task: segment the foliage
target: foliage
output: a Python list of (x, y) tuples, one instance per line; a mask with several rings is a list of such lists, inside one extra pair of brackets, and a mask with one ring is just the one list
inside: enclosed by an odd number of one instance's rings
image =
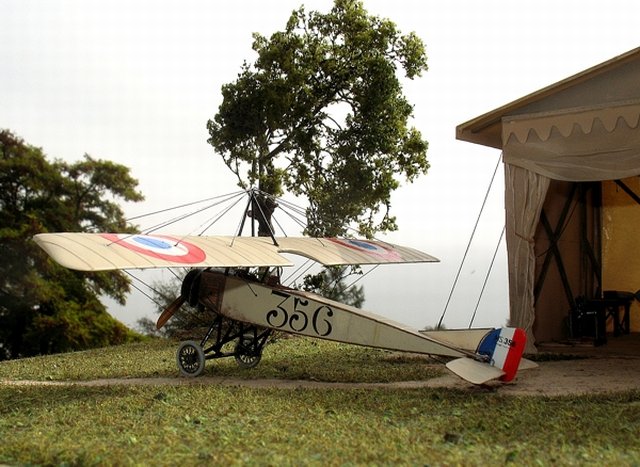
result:
[[(159, 331), (154, 321), (145, 317), (138, 320), (137, 324), (139, 329), (145, 334), (151, 336), (180, 339), (197, 335), (199, 340), (206, 333), (208, 328), (215, 317), (213, 311), (200, 305), (191, 306), (188, 298)], [(172, 280), (163, 282), (159, 281), (152, 284), (153, 301), (156, 305), (156, 311), (160, 316), (176, 299), (176, 289), (182, 294), (182, 278), (176, 277)]]
[[(356, 222), (362, 235), (371, 236), (374, 232), (396, 229), (395, 219), (390, 213), (390, 193), (400, 185), (395, 176), (402, 176), (411, 181), (428, 170), (426, 155), (427, 145), (419, 131), (407, 124), (414, 110), (402, 93), (400, 74), (411, 80), (427, 69), (423, 42), (413, 33), (402, 35), (393, 22), (369, 15), (359, 0), (337, 0), (329, 13), (307, 12), (302, 7), (292, 13), (283, 31), (275, 33), (269, 38), (254, 33), (253, 49), (258, 55), (254, 64), (244, 63), (236, 81), (222, 86), (223, 101), (214, 118), (208, 122), (209, 141), (245, 187), (257, 184), (261, 191), (277, 196), (285, 189), (309, 199), (307, 232), (314, 236), (330, 236), (344, 234), (349, 223)], [(269, 219), (273, 208), (264, 198), (263, 210)]]
[[(208, 122), (209, 142), (222, 157), (244, 188), (258, 184), (260, 192), (252, 209), (258, 222), (258, 235), (270, 235), (271, 216), (276, 206), (270, 195), (279, 196), (285, 189), (308, 200), (306, 233), (312, 236), (331, 236), (346, 235), (349, 224), (357, 224), (361, 235), (372, 237), (376, 231), (396, 230), (397, 226), (391, 211), (391, 194), (399, 185), (398, 176), (411, 181), (428, 170), (426, 154), (427, 144), (417, 129), (408, 125), (414, 111), (402, 92), (401, 78), (414, 79), (427, 69), (424, 45), (414, 33), (403, 35), (392, 21), (369, 15), (359, 0), (337, 0), (327, 14), (314, 11), (307, 13), (303, 7), (293, 11), (284, 29), (268, 38), (256, 33), (252, 46), (258, 57), (253, 64), (244, 63), (236, 80), (221, 87), (223, 100), (214, 119)], [(355, 306), (361, 306), (364, 294), (362, 286), (339, 294), (345, 288), (342, 279), (335, 280), (336, 286), (324, 287), (343, 272), (330, 271), (306, 278), (305, 288)]]
[(303, 289), (317, 293), (329, 299), (338, 301), (359, 308), (364, 304), (365, 298), (363, 287), (348, 286), (344, 283), (344, 279), (349, 276), (362, 274), (360, 267), (356, 266), (350, 267), (328, 267), (318, 274), (305, 276), (304, 281)]
[(128, 287), (128, 280), (121, 273), (80, 273), (63, 268), (49, 260), (30, 238), (37, 233), (57, 231), (131, 231), (116, 200), (139, 201), (143, 196), (136, 191), (137, 181), (130, 176), (127, 168), (108, 161), (94, 159), (87, 154), (80, 162), (70, 163), (59, 160), (49, 163), (41, 149), (28, 144), (8, 130), (0, 130), (0, 285), (0, 360), (44, 353), (60, 352), (124, 342), (133, 337), (126, 327), (109, 316), (99, 299), (100, 295), (108, 295), (123, 304)]
[[(526, 465), (637, 465), (640, 461), (640, 440), (636, 434), (640, 415), (640, 395), (638, 391), (593, 396), (515, 397), (478, 389), (332, 388), (305, 389), (296, 385), (287, 389), (237, 387), (180, 380), (181, 385), (127, 383), (97, 387), (77, 385), (17, 386), (0, 383), (0, 463), (11, 465), (200, 465), (205, 464), (222, 465), (500, 465), (512, 463)], [(26, 359), (23, 367), (17, 362), (0, 362), (0, 379), (7, 377), (6, 367), (25, 376), (34, 370), (55, 369), (62, 378), (66, 367), (77, 371), (76, 380), (111, 374), (111, 365), (150, 375), (157, 362), (173, 363), (173, 359), (158, 350), (168, 349), (166, 340), (146, 343), (76, 353)], [(338, 358), (326, 362), (336, 374), (349, 374), (354, 368), (371, 366), (384, 379), (386, 369), (375, 365), (387, 353), (375, 350), (378, 357), (368, 361), (351, 352), (343, 364)], [(318, 340), (292, 339), (279, 345), (304, 344), (295, 365), (303, 365), (306, 358), (313, 359), (313, 366), (323, 366), (314, 349), (305, 345)]]

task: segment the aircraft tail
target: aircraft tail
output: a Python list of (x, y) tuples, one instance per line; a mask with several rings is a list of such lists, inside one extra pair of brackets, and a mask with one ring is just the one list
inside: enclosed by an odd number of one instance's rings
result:
[(464, 357), (448, 362), (446, 367), (466, 380), (475, 384), (483, 384), (493, 379), (499, 379), (505, 383), (514, 379), (520, 365), (526, 342), (526, 334), (522, 329), (505, 327), (489, 331), (481, 340), (476, 351), (477, 359)]

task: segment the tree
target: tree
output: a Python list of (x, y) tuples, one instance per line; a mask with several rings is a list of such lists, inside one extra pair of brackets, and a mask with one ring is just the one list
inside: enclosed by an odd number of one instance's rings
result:
[[(336, 0), (330, 13), (306, 12), (303, 7), (292, 12), (284, 31), (274, 33), (270, 38), (254, 33), (253, 49), (258, 57), (253, 65), (244, 63), (236, 81), (222, 86), (223, 101), (214, 118), (208, 122), (209, 142), (221, 156), (244, 188), (257, 186), (261, 192), (279, 197), (285, 189), (308, 200), (306, 233), (313, 236), (345, 235), (350, 224), (357, 224), (361, 235), (371, 238), (375, 232), (394, 230), (398, 227), (390, 212), (392, 191), (399, 186), (398, 176), (410, 182), (427, 171), (429, 165), (426, 158), (427, 144), (417, 129), (408, 126), (414, 110), (403, 94), (399, 74), (411, 80), (427, 69), (424, 44), (413, 32), (403, 36), (392, 21), (369, 15), (359, 0)], [(305, 288), (328, 294), (356, 305), (363, 302), (362, 288), (355, 289), (352, 295), (339, 293), (345, 268), (334, 268), (326, 273), (305, 279)], [(266, 215), (258, 217), (258, 235), (268, 235), (275, 205), (270, 196), (259, 196), (252, 212)]]
[[(362, 235), (371, 237), (376, 231), (396, 230), (395, 218), (390, 214), (390, 195), (399, 185), (399, 176), (410, 182), (429, 168), (426, 156), (427, 144), (418, 130), (407, 125), (414, 110), (403, 94), (399, 73), (412, 80), (427, 69), (424, 45), (414, 33), (402, 35), (393, 22), (369, 15), (358, 0), (337, 0), (329, 13), (307, 12), (302, 7), (291, 14), (284, 31), (274, 33), (269, 39), (254, 33), (253, 49), (258, 57), (253, 65), (244, 63), (236, 81), (222, 86), (223, 101), (214, 118), (208, 122), (209, 141), (244, 187), (254, 186), (271, 195), (279, 195), (286, 189), (309, 200), (307, 233), (316, 236), (344, 235), (349, 224), (356, 223)], [(267, 234), (273, 205), (263, 196), (260, 207), (267, 215), (266, 222), (260, 222), (259, 234)]]
[[(182, 340), (187, 340), (191, 339), (196, 335), (201, 336), (205, 334), (215, 317), (213, 310), (194, 304), (190, 304), (188, 299), (159, 331), (156, 327), (156, 322), (146, 317), (139, 319), (137, 322), (138, 327), (144, 334), (152, 336), (174, 338)], [(164, 282), (160, 281), (154, 283), (151, 288), (157, 314), (163, 313), (175, 299), (175, 290), (181, 290), (183, 277), (175, 277), (175, 278)]]
[(29, 145), (8, 130), (0, 130), (0, 264), (0, 359), (81, 349), (123, 342), (132, 338), (133, 334), (123, 325), (112, 318), (98, 298), (105, 294), (123, 304), (130, 284), (122, 273), (81, 273), (63, 268), (50, 260), (31, 239), (37, 233), (55, 231), (132, 231), (132, 226), (127, 224), (117, 200), (138, 201), (144, 199), (136, 189), (137, 181), (130, 176), (128, 168), (108, 161), (96, 160), (86, 154), (82, 161), (71, 164), (59, 160), (49, 163), (41, 149)]
[(334, 267), (326, 267), (322, 272), (314, 275), (308, 275), (304, 278), (303, 289), (309, 291), (318, 293), (327, 298), (345, 303), (358, 308), (361, 308), (365, 300), (363, 287), (349, 287), (344, 284), (344, 278), (352, 274), (362, 274), (359, 267)]

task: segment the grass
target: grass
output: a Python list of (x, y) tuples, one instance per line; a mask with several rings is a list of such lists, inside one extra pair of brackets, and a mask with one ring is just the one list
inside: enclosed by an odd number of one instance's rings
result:
[[(281, 338), (265, 347), (262, 360), (256, 368), (246, 370), (238, 367), (233, 358), (228, 358), (206, 361), (204, 376), (224, 376), (251, 379), (273, 378), (352, 382), (381, 382), (423, 380), (442, 374), (441, 368), (431, 366), (428, 359), (406, 357), (386, 351), (315, 339), (298, 337), (294, 338)], [(23, 359), (0, 363), (0, 379), (19, 380), (45, 380), (56, 381), (132, 377), (163, 377), (179, 375), (175, 361), (175, 353), (179, 343), (167, 340), (155, 340), (150, 342), (131, 344), (81, 352)]]
[[(547, 465), (638, 465), (640, 461), (640, 392), (594, 396), (566, 397), (511, 397), (476, 390), (394, 389), (255, 389), (212, 385), (87, 387), (81, 386), (0, 386), (0, 464), (21, 465), (216, 465), (220, 464), (243, 465), (459, 465), (502, 464)], [(305, 375), (314, 379), (384, 381), (413, 377), (424, 362), (409, 358), (396, 360), (385, 352), (304, 339), (284, 339), (267, 348), (262, 363), (250, 372), (239, 371), (231, 361), (208, 362), (208, 374), (229, 372), (246, 377), (265, 366), (264, 375)], [(132, 365), (136, 376), (176, 375), (173, 359), (174, 343), (156, 342), (79, 353), (0, 363), (0, 379), (30, 379), (45, 371), (40, 379), (83, 379), (123, 376)], [(313, 365), (334, 368), (314, 370)]]

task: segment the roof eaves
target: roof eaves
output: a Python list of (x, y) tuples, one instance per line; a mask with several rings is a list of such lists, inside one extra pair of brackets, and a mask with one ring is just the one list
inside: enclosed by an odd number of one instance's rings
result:
[(640, 53), (639, 47), (583, 71), (558, 82), (527, 95), (457, 126), (456, 131), (456, 139), (487, 146), (502, 149), (501, 122), (504, 116), (519, 114), (518, 110), (540, 101), (564, 90), (584, 82), (637, 58)]

